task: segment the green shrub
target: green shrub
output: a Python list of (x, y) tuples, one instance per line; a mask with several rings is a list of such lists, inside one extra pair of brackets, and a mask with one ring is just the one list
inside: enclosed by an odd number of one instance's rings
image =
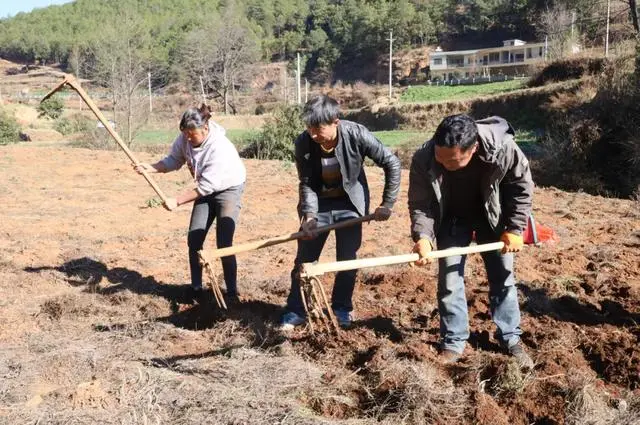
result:
[(305, 126), (301, 118), (301, 109), (298, 105), (281, 107), (275, 110), (271, 119), (266, 122), (259, 134), (250, 137), (246, 148), (241, 151), (241, 156), (245, 158), (287, 160), (288, 161), (294, 161), (294, 142), (298, 135), (304, 130)]
[(53, 119), (58, 119), (62, 114), (64, 106), (63, 102), (60, 98), (56, 97), (51, 97), (38, 105), (37, 110), (39, 112), (39, 116), (42, 117), (42, 116)]
[(79, 133), (88, 133), (90, 130), (92, 125), (92, 121), (80, 114), (75, 114), (68, 118), (62, 117), (58, 119), (55, 124), (55, 130), (64, 135)]
[(17, 122), (14, 117), (10, 114), (3, 110), (0, 110), (0, 145), (5, 145), (11, 143), (18, 142), (20, 129)]

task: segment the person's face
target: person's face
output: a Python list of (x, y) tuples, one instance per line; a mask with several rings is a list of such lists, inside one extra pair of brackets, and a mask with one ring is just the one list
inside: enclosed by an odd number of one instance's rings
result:
[(475, 144), (465, 150), (459, 147), (445, 147), (435, 146), (435, 160), (439, 163), (448, 171), (455, 171), (463, 168), (468, 165), (477, 149), (478, 143), (476, 142)]
[(326, 144), (336, 140), (337, 136), (337, 129), (339, 121), (337, 118), (335, 121), (329, 124), (323, 124), (319, 126), (311, 126), (307, 127), (307, 131), (311, 137), (313, 141), (319, 144)]
[(208, 126), (206, 123), (202, 128), (192, 129), (186, 129), (182, 131), (183, 135), (193, 147), (197, 147), (201, 145), (206, 138), (208, 134)]

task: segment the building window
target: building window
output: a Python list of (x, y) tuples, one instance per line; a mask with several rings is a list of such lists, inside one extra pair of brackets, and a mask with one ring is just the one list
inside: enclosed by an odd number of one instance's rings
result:
[(539, 48), (539, 56), (543, 56), (543, 48), (541, 45)]
[(433, 65), (442, 65), (442, 58), (434, 58), (433, 61)]

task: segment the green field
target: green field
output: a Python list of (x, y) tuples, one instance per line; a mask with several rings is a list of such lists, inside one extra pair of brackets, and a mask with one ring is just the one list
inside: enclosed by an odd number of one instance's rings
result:
[[(374, 135), (384, 144), (389, 147), (395, 147), (403, 145), (413, 145), (417, 147), (432, 137), (435, 130), (436, 129), (428, 131), (406, 130), (383, 131), (373, 132)], [(529, 130), (516, 130), (515, 141), (520, 144), (534, 144), (537, 142), (537, 138), (534, 132)]]
[(394, 147), (407, 144), (414, 144), (417, 146), (430, 138), (430, 133), (421, 131), (411, 130), (406, 131), (402, 130), (394, 130), (392, 131), (378, 131), (373, 133), (383, 144), (389, 147)]
[[(135, 136), (135, 143), (148, 145), (151, 144), (171, 144), (179, 132), (175, 130), (158, 130), (148, 129), (146, 130), (142, 130)], [(231, 141), (238, 146), (244, 145), (247, 138), (259, 131), (259, 129), (226, 129), (226, 135)]]
[(401, 96), (400, 101), (404, 103), (426, 103), (459, 100), (490, 95), (494, 95), (508, 92), (524, 88), (524, 80), (511, 80), (509, 81), (472, 85), (437, 86), (431, 85), (409, 87)]
[[(399, 130), (395, 131), (384, 131), (372, 132), (383, 144), (391, 147), (411, 142), (415, 142), (416, 145), (421, 143), (429, 137), (426, 133), (418, 131), (406, 131)], [(172, 130), (154, 130), (150, 129), (140, 131), (135, 138), (135, 142), (139, 144), (171, 144), (179, 132)], [(243, 145), (247, 138), (257, 133), (260, 129), (231, 129), (226, 131), (226, 136), (237, 145)]]
[[(384, 144), (389, 147), (397, 147), (403, 145), (413, 145), (417, 147), (426, 141), (430, 139), (433, 134), (434, 130), (429, 131), (409, 130), (393, 130), (391, 131), (377, 131), (372, 133)], [(135, 139), (136, 143), (145, 145), (156, 144), (171, 144), (178, 133), (173, 130), (144, 130), (139, 132)], [(232, 129), (227, 131), (227, 137), (237, 146), (243, 146), (248, 137), (257, 133), (259, 129)], [(525, 143), (529, 144), (534, 143), (536, 138), (534, 133), (530, 131), (517, 131), (515, 140), (519, 143)]]

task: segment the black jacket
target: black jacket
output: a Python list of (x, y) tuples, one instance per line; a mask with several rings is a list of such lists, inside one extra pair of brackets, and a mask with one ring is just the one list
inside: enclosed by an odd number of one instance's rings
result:
[[(494, 116), (476, 122), (479, 134), (479, 147), (477, 155), (485, 162), (491, 165), (482, 179), (483, 201), (483, 211), (491, 227), (498, 233), (504, 230), (517, 234), (522, 234), (532, 207), (533, 183), (528, 160), (514, 141), (515, 132), (509, 123), (501, 117)], [(441, 193), (443, 169), (434, 157), (434, 141), (430, 140), (414, 153), (411, 166), (408, 199), (411, 221), (412, 238), (416, 241), (422, 238), (427, 238), (435, 245), (438, 228), (443, 218), (443, 214), (446, 210)]]
[[(385, 171), (385, 184), (382, 205), (392, 208), (396, 200), (400, 185), (401, 168), (399, 159), (363, 126), (353, 122), (341, 120), (338, 125), (338, 141), (335, 152), (343, 179), (343, 188), (360, 215), (365, 215), (369, 213), (370, 197), (369, 190), (363, 164), (366, 157), (370, 158)], [(309, 133), (305, 131), (295, 140), (295, 158), (299, 179), (299, 202), (298, 206), (299, 214), (308, 218), (315, 217), (318, 211), (319, 195), (322, 185), (321, 149), (319, 144), (313, 141)]]

